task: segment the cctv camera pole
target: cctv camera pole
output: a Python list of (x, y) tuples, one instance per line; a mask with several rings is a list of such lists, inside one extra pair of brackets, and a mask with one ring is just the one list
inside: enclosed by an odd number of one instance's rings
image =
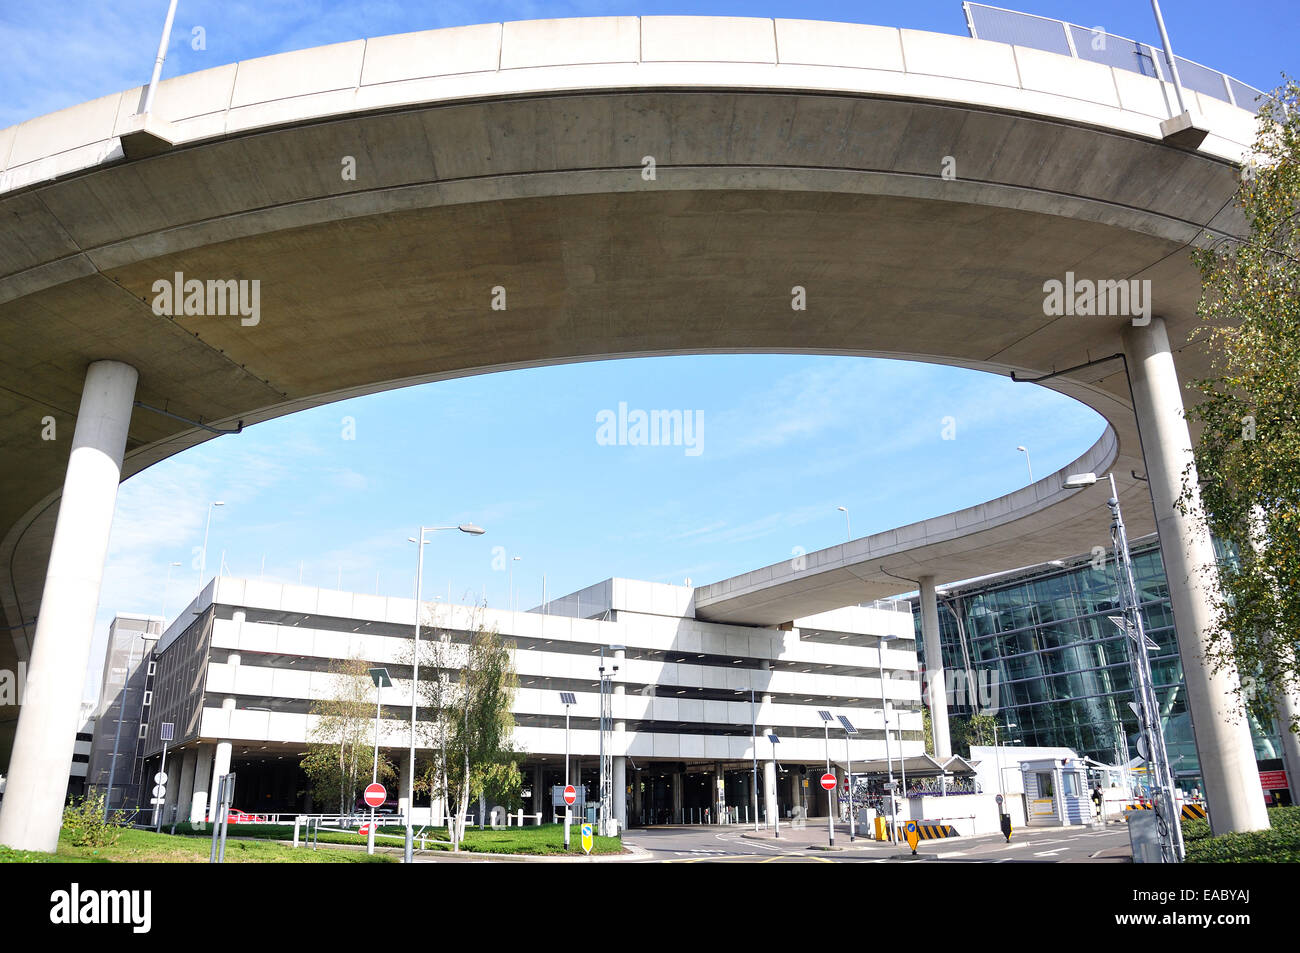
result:
[(1131, 556), (1113, 474), (1109, 475), (1112, 496), (1106, 501), (1112, 516), (1111, 530), (1118, 586), (1134, 670), (1137, 701), (1134, 707), (1144, 733), (1152, 785), (1162, 816), (1159, 828), (1162, 844), (1162, 855), (1170, 862), (1181, 862), (1184, 856), (1181, 826), (1173, 793), (1173, 786), (1163, 732), (1159, 723), (1159, 707), (1154, 691), (1147, 642), (1131, 560)]

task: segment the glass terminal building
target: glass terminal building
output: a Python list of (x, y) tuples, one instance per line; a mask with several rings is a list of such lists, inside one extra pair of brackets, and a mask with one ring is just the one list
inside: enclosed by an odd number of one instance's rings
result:
[[(1110, 764), (1128, 763), (1137, 757), (1137, 720), (1127, 703), (1133, 699), (1131, 671), (1124, 634), (1108, 617), (1120, 614), (1112, 557), (1085, 555), (955, 584), (939, 590), (939, 624), (950, 717), (967, 717), (978, 708), (995, 709), (1002, 744), (1070, 747), (1085, 756)], [(1152, 651), (1150, 660), (1170, 762), (1179, 786), (1189, 791), (1201, 786), (1199, 765), (1186, 701), (1167, 583), (1156, 537), (1152, 535), (1132, 543), (1133, 565), (1147, 634), (1159, 648)], [(1251, 715), (1251, 731), (1261, 769), (1282, 757), (1275, 725), (1262, 725)], [(924, 655), (920, 624), (919, 597), (912, 596), (918, 650)]]

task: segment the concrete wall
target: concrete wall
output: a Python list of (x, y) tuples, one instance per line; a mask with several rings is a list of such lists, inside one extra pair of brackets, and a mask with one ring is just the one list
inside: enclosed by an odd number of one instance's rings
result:
[[(809, 20), (670, 16), (581, 18), (478, 25), (359, 40), (264, 57), (164, 80), (157, 90), (152, 120), (158, 132), (173, 142), (186, 143), (320, 117), (421, 103), (608, 86), (637, 88), (714, 86), (849, 91), (945, 101), (1039, 114), (1159, 139), (1159, 122), (1174, 113), (1172, 87), (1156, 79), (1042, 51), (959, 36)], [(0, 129), (0, 193), (123, 158), (122, 137), (142, 129), (139, 87)], [(1254, 116), (1218, 100), (1187, 91), (1213, 130), (1200, 151), (1237, 161), (1253, 136)]]

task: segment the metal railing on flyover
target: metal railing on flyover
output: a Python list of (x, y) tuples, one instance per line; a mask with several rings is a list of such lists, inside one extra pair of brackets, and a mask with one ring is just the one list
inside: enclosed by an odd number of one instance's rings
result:
[[(1172, 83), (1172, 71), (1163, 49), (1106, 32), (1099, 27), (1086, 27), (1052, 18), (1018, 12), (966, 0), (963, 5), (970, 35), (975, 38), (1033, 48), (1126, 70)], [(1221, 72), (1178, 56), (1174, 56), (1183, 87), (1253, 112), (1262, 104), (1263, 92)]]

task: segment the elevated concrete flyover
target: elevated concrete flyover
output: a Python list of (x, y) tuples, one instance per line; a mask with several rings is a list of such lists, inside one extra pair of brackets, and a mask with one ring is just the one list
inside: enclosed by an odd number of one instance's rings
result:
[[(1175, 147), (1161, 135), (1175, 96), (1162, 81), (1055, 54), (966, 38), (854, 24), (739, 18), (621, 17), (480, 25), (344, 43), (232, 64), (162, 82), (147, 118), (138, 88), (0, 130), (0, 449), (0, 600), (13, 635), (6, 658), (32, 658), (0, 825), (0, 843), (39, 848), (52, 846), (80, 691), (59, 674), (85, 668), (117, 480), (225, 430), (357, 394), (502, 369), (635, 355), (723, 352), (792, 352), (889, 356), (1040, 376), (1127, 351), (1139, 410), (1169, 453), (1143, 464), (1124, 367), (1116, 360), (1053, 378), (1047, 385), (1090, 404), (1110, 421), (1101, 456), (1120, 473), (1151, 471), (1158, 518), (1175, 521), (1170, 494), (1188, 440), (1170, 349), (1181, 350), (1194, 320), (1199, 283), (1184, 250), (1198, 239), (1242, 232), (1230, 200), (1255, 118), (1243, 110), (1189, 92), (1208, 134), (1196, 150)], [(1122, 316), (1047, 316), (1043, 282), (1073, 273), (1089, 279), (1150, 279), (1158, 318), (1138, 329)], [(1040, 486), (1031, 505), (1016, 496), (988, 507), (1014, 511), (1058, 553), (1095, 533), (1096, 512)], [(967, 574), (960, 550), (991, 572), (1018, 558), (1003, 521), (962, 521), (949, 549), (916, 556), (941, 579)], [(157, 296), (175, 278), (260, 283), (255, 315), (169, 313)], [(1172, 557), (1185, 526), (1163, 532), (1180, 629), (1197, 641), (1203, 600), (1178, 574), (1202, 549)], [(1144, 487), (1123, 481), (1135, 533), (1153, 528)], [(1226, 713), (1226, 675), (1188, 692)], [(1181, 352), (1177, 372), (1184, 380), (1206, 370), (1201, 354)], [(1246, 766), (1227, 766), (1233, 792), (1249, 786)], [(794, 287), (806, 289), (807, 311), (791, 310)]]

